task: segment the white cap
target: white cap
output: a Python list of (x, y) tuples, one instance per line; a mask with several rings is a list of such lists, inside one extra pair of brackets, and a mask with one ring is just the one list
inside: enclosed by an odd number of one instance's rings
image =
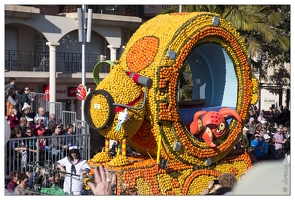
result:
[(264, 139), (266, 140), (270, 138), (271, 137), (267, 134), (264, 134)]
[(26, 110), (27, 108), (31, 108), (31, 106), (27, 103), (25, 102), (23, 106), (22, 111)]
[(246, 127), (244, 127), (243, 130), (248, 130), (246, 131), (250, 130)]
[(71, 146), (70, 145), (69, 150), (75, 149), (78, 149), (78, 147), (76, 146)]

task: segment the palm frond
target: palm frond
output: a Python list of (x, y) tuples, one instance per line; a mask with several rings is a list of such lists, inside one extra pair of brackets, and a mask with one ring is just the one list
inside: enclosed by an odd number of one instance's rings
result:
[(290, 49), (290, 38), (285, 36), (282, 36), (278, 37), (278, 40), (280, 44), (280, 47), (285, 51), (289, 51)]

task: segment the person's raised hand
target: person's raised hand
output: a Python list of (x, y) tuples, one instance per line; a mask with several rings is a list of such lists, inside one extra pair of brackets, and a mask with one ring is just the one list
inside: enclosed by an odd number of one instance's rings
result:
[(111, 195), (112, 193), (112, 184), (113, 186), (116, 182), (116, 176), (115, 174), (111, 175), (108, 170), (101, 165), (100, 166), (94, 169), (94, 173), (95, 179), (94, 183), (90, 182), (87, 183), (88, 185), (91, 189), (94, 195)]

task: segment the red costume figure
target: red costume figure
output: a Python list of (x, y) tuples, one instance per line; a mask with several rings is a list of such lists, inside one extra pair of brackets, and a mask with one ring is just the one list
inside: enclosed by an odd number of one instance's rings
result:
[[(212, 111), (199, 111), (194, 114), (194, 120), (190, 125), (190, 132), (194, 135), (199, 138), (201, 138), (206, 142), (208, 146), (212, 147), (216, 147), (216, 144), (213, 143), (213, 137), (218, 138), (222, 136), (226, 131), (225, 117), (232, 116), (236, 118), (239, 122), (242, 122), (241, 118), (238, 113), (234, 110), (230, 108), (222, 108), (218, 111), (220, 112)], [(202, 119), (198, 119), (203, 115), (204, 115)]]

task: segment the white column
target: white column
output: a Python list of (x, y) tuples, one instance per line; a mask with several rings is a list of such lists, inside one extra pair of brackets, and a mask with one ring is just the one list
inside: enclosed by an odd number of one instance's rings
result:
[(112, 45), (111, 45), (106, 46), (110, 49), (110, 60), (113, 61), (117, 60), (117, 48)]
[[(56, 46), (60, 44), (61, 43), (46, 42), (46, 46), (47, 44), (49, 47), (49, 70), (50, 74), (49, 81), (49, 95), (50, 97), (49, 102), (56, 102)], [(55, 113), (55, 109), (53, 108), (49, 108), (49, 113), (51, 114)]]

